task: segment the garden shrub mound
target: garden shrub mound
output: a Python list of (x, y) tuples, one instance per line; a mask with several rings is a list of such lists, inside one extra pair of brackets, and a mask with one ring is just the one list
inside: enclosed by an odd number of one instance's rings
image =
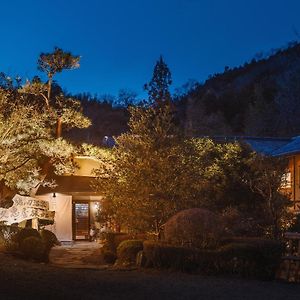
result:
[(23, 241), (24, 240), (29, 237), (35, 237), (41, 239), (41, 235), (40, 234), (36, 229), (30, 228), (22, 228), (16, 235), (16, 240), (19, 245), (21, 245)]
[(136, 259), (137, 253), (143, 250), (143, 241), (141, 240), (128, 240), (121, 242), (117, 249), (117, 263), (120, 264), (132, 264), (136, 262)]
[(196, 208), (181, 211), (172, 217), (165, 223), (164, 228), (164, 238), (167, 243), (180, 246), (197, 248), (201, 249), (214, 248), (216, 247), (221, 236), (223, 232), (223, 228), (221, 218), (214, 213), (208, 210), (204, 209)]
[(211, 274), (216, 275), (220, 274), (231, 275), (236, 275), (242, 277), (265, 279), (273, 279), (279, 266), (284, 247), (282, 243), (276, 241), (261, 239), (236, 239), (236, 241), (232, 241), (215, 250), (202, 249), (202, 250), (176, 246), (161, 242), (145, 241), (143, 245), (146, 258), (146, 266), (150, 267), (171, 269), (184, 271), (197, 272), (204, 274)]
[(32, 236), (28, 237), (21, 241), (20, 248), (25, 258), (29, 259), (33, 259), (39, 261), (45, 261), (46, 252), (46, 248), (44, 243), (41, 238), (39, 238), (35, 236)]
[(55, 235), (55, 234), (48, 230), (41, 230), (39, 233), (36, 229), (30, 228), (20, 228), (16, 226), (6, 226), (2, 225), (4, 226), (0, 226), (0, 248), (3, 243), (6, 252), (12, 253), (16, 255), (20, 255), (27, 259), (31, 259), (39, 261), (43, 261), (47, 262), (49, 253), (51, 248), (55, 245), (60, 244)]

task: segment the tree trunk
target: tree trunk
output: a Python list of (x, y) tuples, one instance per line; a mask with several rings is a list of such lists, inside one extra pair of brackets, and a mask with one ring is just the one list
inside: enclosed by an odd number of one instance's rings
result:
[(51, 91), (52, 87), (52, 75), (48, 74), (48, 90), (47, 97), (50, 104)]
[(60, 115), (57, 120), (56, 133), (56, 137), (59, 138), (62, 136), (62, 120)]

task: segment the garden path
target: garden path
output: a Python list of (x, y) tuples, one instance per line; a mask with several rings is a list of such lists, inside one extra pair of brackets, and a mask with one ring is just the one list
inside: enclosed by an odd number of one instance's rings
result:
[(60, 246), (56, 246), (51, 249), (49, 256), (49, 263), (58, 267), (73, 268), (101, 269), (104, 269), (108, 267), (103, 263), (101, 252), (101, 244), (94, 242), (77, 242), (70, 244), (64, 244)]

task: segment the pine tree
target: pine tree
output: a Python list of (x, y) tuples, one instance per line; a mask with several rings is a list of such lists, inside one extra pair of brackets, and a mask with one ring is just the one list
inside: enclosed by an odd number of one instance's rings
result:
[(172, 83), (171, 73), (167, 65), (164, 61), (161, 55), (154, 68), (153, 75), (151, 81), (143, 86), (148, 93), (148, 97), (149, 103), (155, 106), (160, 106), (164, 104), (170, 104), (171, 100), (171, 95), (169, 91), (169, 87)]

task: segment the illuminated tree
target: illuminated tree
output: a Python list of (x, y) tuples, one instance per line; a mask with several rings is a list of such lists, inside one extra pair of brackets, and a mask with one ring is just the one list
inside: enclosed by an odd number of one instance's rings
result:
[[(44, 83), (36, 76), (32, 81), (28, 81), (21, 90), (23, 93), (30, 93), (37, 96), (39, 100), (42, 100), (45, 104), (50, 114), (57, 120), (56, 125), (56, 137), (61, 137), (62, 133), (62, 124), (68, 125), (68, 121), (71, 121), (70, 116), (77, 119), (78, 123), (80, 114), (75, 115), (74, 112), (79, 110), (79, 103), (73, 99), (66, 98), (59, 88), (57, 93), (53, 93), (53, 79), (56, 74), (61, 72), (64, 70), (78, 69), (79, 65), (80, 56), (73, 56), (70, 52), (66, 52), (61, 49), (56, 47), (52, 53), (41, 53), (38, 60), (38, 69), (46, 74), (48, 78), (48, 82)], [(81, 117), (81, 121), (83, 128), (91, 125)], [(70, 111), (71, 108), (72, 114)]]
[(186, 141), (182, 139), (173, 121), (173, 116), (170, 106), (166, 105), (161, 107), (137, 108), (131, 108), (131, 118), (129, 124), (130, 129), (128, 133), (122, 134), (117, 140), (117, 147), (113, 149), (111, 158), (97, 172), (97, 181), (95, 185), (105, 196), (102, 213), (114, 218), (117, 222), (134, 231), (149, 231), (158, 233), (162, 224), (171, 216), (182, 209), (194, 207), (209, 206), (209, 197), (212, 193), (206, 192), (219, 186), (225, 175), (221, 163), (226, 159), (228, 163), (236, 161), (239, 151), (238, 145), (231, 145), (220, 146), (207, 139), (194, 139)]
[(53, 78), (57, 73), (61, 73), (63, 70), (74, 69), (79, 68), (79, 64), (80, 56), (74, 56), (71, 52), (67, 52), (55, 46), (53, 53), (41, 53), (38, 60), (38, 69), (43, 72), (45, 72), (48, 78), (48, 82), (47, 97), (49, 102), (51, 98), (51, 93)]
[[(58, 175), (72, 170), (71, 156), (77, 151), (72, 144), (61, 137), (61, 126), (63, 122), (65, 129), (78, 128), (87, 128), (90, 124), (90, 120), (82, 115), (79, 101), (65, 96), (59, 86), (53, 83), (53, 77), (58, 73), (66, 69), (73, 69), (79, 67), (79, 57), (55, 47), (53, 53), (42, 53), (38, 61), (39, 69), (47, 73), (48, 83), (43, 83), (38, 77), (34, 77), (32, 81), (27, 81), (24, 86), (14, 85), (12, 80), (5, 76), (1, 76), (0, 102), (0, 191), (4, 191), (6, 187), (29, 195), (41, 182), (51, 166)], [(53, 133), (56, 127), (56, 135)]]
[(40, 179), (40, 173), (43, 162), (47, 161), (52, 164), (56, 172), (60, 173), (64, 170), (71, 168), (70, 160), (71, 154), (74, 150), (73, 145), (62, 139), (55, 139), (52, 134), (51, 125), (53, 122), (49, 114), (42, 111), (35, 105), (30, 105), (26, 94), (0, 89), (0, 182), (1, 180), (0, 190), (4, 190), (4, 186), (29, 194), (32, 189), (36, 186)]

